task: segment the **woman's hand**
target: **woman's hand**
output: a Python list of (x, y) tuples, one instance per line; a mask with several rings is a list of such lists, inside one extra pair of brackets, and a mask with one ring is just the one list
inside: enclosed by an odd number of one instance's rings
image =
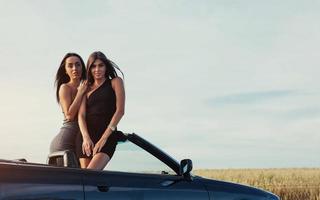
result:
[(82, 95), (86, 92), (88, 87), (87, 82), (87, 80), (83, 81), (82, 81), (78, 87), (77, 89), (80, 94)]
[(94, 145), (90, 137), (86, 138), (84, 138), (83, 141), (82, 146), (82, 150), (83, 154), (88, 155), (86, 156), (91, 156), (91, 152), (94, 146)]
[(104, 145), (106, 144), (107, 138), (103, 137), (95, 144), (95, 145), (93, 149), (93, 156), (97, 153), (99, 153)]

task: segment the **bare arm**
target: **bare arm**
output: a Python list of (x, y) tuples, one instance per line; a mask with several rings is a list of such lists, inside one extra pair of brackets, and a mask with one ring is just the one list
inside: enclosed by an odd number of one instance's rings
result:
[(115, 92), (116, 98), (116, 110), (109, 124), (109, 126), (111, 126), (116, 127), (123, 116), (125, 111), (125, 92), (123, 82), (121, 78), (117, 77), (117, 78), (112, 79), (112, 86)]
[(125, 94), (124, 85), (122, 79), (118, 77), (112, 79), (111, 83), (113, 88), (115, 92), (116, 98), (116, 110), (107, 128), (104, 132), (100, 139), (95, 146), (93, 152), (93, 154), (100, 152), (101, 149), (104, 145), (110, 135), (111, 135), (112, 131), (110, 128), (110, 126), (116, 127), (124, 114), (125, 106)]
[(83, 138), (88, 137), (89, 137), (89, 134), (87, 129), (86, 118), (86, 99), (87, 98), (83, 97), (80, 107), (78, 114), (78, 121), (81, 133), (83, 137)]
[(74, 120), (74, 119), (78, 112), (81, 102), (83, 96), (86, 90), (86, 83), (82, 83), (79, 87), (78, 91), (73, 101), (72, 99), (71, 92), (71, 88), (65, 84), (61, 85), (59, 92), (60, 104), (61, 106), (66, 119), (70, 121)]
[(91, 154), (91, 150), (93, 147), (93, 143), (91, 139), (87, 128), (86, 119), (86, 98), (87, 97), (83, 96), (78, 114), (78, 121), (79, 125), (83, 140), (82, 148), (82, 152), (88, 155), (89, 157)]

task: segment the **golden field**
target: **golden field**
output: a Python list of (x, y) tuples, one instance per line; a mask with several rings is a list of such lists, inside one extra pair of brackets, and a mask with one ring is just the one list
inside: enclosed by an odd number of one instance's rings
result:
[(248, 185), (264, 189), (276, 194), (283, 200), (320, 200), (320, 168), (290, 168), (286, 169), (220, 169), (212, 169), (194, 170), (193, 172), (194, 174), (212, 179), (229, 181)]

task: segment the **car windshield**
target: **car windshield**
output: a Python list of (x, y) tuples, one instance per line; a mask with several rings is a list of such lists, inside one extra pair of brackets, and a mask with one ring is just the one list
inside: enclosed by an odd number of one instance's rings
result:
[(143, 149), (138, 146), (127, 140), (126, 142), (118, 143), (117, 148), (115, 152), (113, 157), (104, 170), (118, 171), (127, 172), (136, 172), (156, 174), (172, 174), (177, 175), (173, 170), (160, 160), (155, 157)]

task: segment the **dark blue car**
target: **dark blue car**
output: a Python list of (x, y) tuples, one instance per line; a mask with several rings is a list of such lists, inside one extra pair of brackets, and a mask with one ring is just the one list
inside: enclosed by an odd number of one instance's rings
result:
[[(147, 141), (135, 134), (121, 134), (120, 141), (115, 155), (110, 164), (110, 168), (114, 167), (117, 171), (110, 170), (100, 171), (79, 169), (77, 160), (72, 152), (66, 151), (50, 154), (48, 160), (48, 165), (42, 164), (29, 163), (24, 161), (16, 161), (0, 160), (0, 199), (55, 200), (100, 200), (104, 199), (121, 200), (141, 200), (145, 199), (156, 200), (265, 200), (276, 200), (280, 199), (276, 195), (260, 189), (233, 183), (207, 179), (197, 176), (192, 175), (192, 161), (188, 159), (184, 159), (180, 163)], [(140, 172), (141, 170), (134, 172), (127, 169), (143, 166), (148, 165), (149, 171)], [(153, 165), (149, 165), (145, 160), (152, 159), (157, 160), (156, 168), (152, 169)], [(124, 162), (119, 162), (120, 164), (116, 165), (117, 161), (121, 160), (121, 151), (126, 157)], [(157, 166), (164, 167), (158, 170)], [(145, 156), (139, 153), (143, 151)], [(134, 155), (132, 152), (138, 153)]]

